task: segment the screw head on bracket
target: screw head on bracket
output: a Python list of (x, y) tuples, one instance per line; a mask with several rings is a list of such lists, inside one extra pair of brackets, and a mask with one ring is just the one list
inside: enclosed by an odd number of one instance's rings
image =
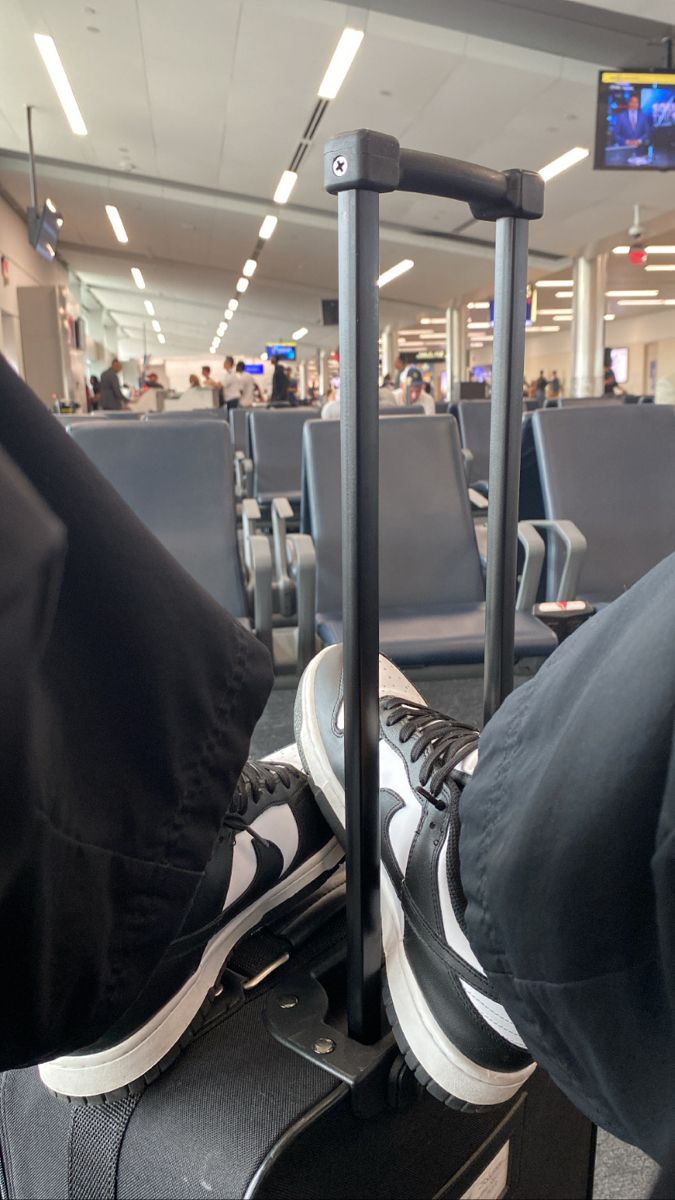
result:
[(313, 1045), (314, 1052), (320, 1055), (326, 1055), (331, 1053), (336, 1049), (336, 1044), (331, 1038), (318, 1038)]
[(333, 174), (338, 178), (344, 176), (348, 165), (348, 161), (344, 155), (337, 155), (334, 159), (332, 165)]

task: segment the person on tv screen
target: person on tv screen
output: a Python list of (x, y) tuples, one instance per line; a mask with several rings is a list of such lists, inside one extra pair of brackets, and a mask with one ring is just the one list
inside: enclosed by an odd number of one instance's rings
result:
[(616, 119), (614, 130), (616, 140), (618, 144), (633, 147), (639, 146), (651, 140), (651, 122), (649, 116), (641, 110), (640, 99), (638, 93), (633, 93), (629, 99), (627, 109), (619, 113)]

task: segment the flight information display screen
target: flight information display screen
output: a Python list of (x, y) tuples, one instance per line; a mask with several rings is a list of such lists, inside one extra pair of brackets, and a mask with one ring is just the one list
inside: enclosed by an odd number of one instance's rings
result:
[(675, 73), (635, 71), (600, 71), (599, 84), (594, 167), (601, 170), (675, 170)]

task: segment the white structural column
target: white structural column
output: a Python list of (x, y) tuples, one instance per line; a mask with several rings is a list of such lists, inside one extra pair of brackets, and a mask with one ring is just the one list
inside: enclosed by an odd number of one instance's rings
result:
[(394, 378), (394, 365), (396, 357), (396, 332), (393, 326), (388, 325), (382, 330), (381, 341), (381, 347), (382, 377), (389, 375)]
[(447, 382), (447, 399), (454, 402), (459, 400), (460, 382), (464, 377), (466, 361), (466, 335), (463, 312), (459, 306), (446, 309), (446, 360)]
[(319, 394), (325, 396), (328, 386), (328, 352), (325, 350), (319, 350), (318, 355), (318, 364)]
[(299, 397), (302, 401), (307, 397), (307, 367), (306, 363), (303, 359), (299, 364), (298, 375), (298, 383)]
[(604, 342), (605, 324), (604, 320), (607, 267), (607, 254), (602, 254), (594, 258), (580, 257), (574, 263), (574, 288), (572, 334), (572, 364), (569, 395), (581, 397), (602, 395), (604, 383)]

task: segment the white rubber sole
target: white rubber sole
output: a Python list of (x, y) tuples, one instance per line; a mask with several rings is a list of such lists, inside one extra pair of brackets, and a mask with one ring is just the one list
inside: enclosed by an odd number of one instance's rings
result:
[(295, 708), (295, 729), (296, 741), (304, 768), (309, 777), (311, 786), (320, 809), (338, 839), (344, 844), (346, 823), (344, 787), (335, 775), (323, 745), (323, 740), (316, 716), (313, 698), (316, 674), (323, 650), (310, 661), (302, 676)]
[(481, 1067), (465, 1056), (447, 1038), (433, 1017), (406, 957), (404, 946), (404, 914), (386, 870), (382, 867), (380, 875), (383, 941), (387, 983), (397, 1022), (405, 1044), (400, 1046), (408, 1059), (408, 1065), (415, 1069), (415, 1062), (410, 1060), (410, 1055), (450, 1101), (459, 1101), (460, 1105), (478, 1108), (500, 1104), (510, 1099), (523, 1085), (535, 1069), (536, 1063), (516, 1072), (504, 1073)]
[(50, 1090), (71, 1098), (101, 1097), (127, 1087), (148, 1075), (175, 1047), (196, 1016), (234, 946), (272, 910), (291, 898), (322, 875), (338, 866), (343, 857), (342, 848), (332, 840), (319, 852), (240, 914), (207, 944), (197, 970), (174, 996), (143, 1026), (122, 1042), (99, 1052), (58, 1058), (39, 1066), (41, 1080)]

